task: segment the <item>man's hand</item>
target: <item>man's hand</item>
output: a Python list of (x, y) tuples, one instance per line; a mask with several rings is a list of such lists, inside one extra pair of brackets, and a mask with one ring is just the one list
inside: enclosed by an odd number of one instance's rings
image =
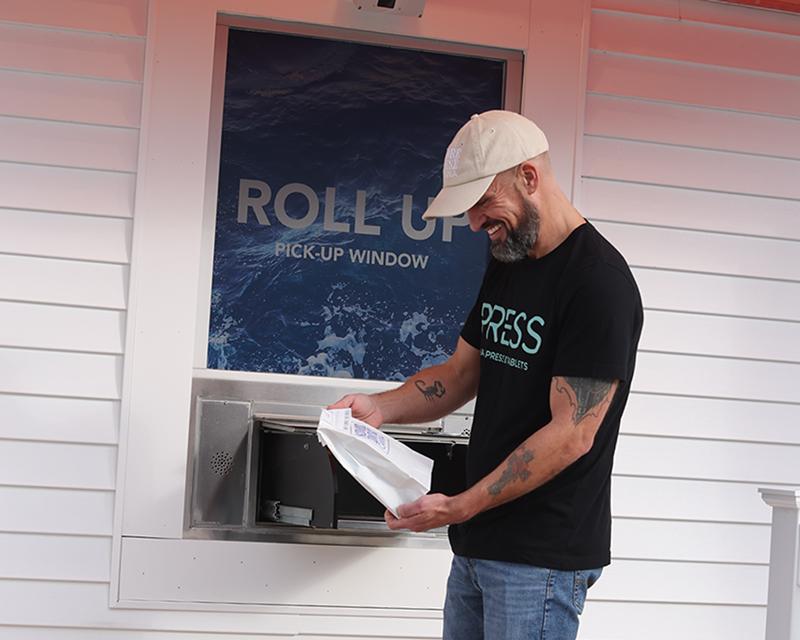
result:
[(396, 517), (387, 509), (384, 516), (387, 524), (391, 530), (406, 529), (416, 532), (422, 532), (465, 521), (472, 515), (467, 513), (463, 508), (461, 496), (448, 497), (442, 494), (428, 494), (411, 503), (400, 505), (397, 510), (400, 519)]
[(353, 416), (358, 419), (363, 421), (377, 429), (382, 425), (384, 421), (382, 413), (378, 405), (373, 396), (362, 394), (351, 394), (345, 396), (334, 404), (328, 407), (329, 410), (334, 409), (350, 408)]

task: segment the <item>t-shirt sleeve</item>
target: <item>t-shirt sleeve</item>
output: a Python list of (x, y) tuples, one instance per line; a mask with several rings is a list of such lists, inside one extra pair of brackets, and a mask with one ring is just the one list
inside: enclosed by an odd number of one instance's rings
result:
[(601, 263), (589, 266), (576, 273), (565, 286), (557, 309), (560, 317), (559, 344), (552, 375), (587, 377), (630, 381), (642, 311), (639, 293), (634, 282), (624, 273), (612, 265)]

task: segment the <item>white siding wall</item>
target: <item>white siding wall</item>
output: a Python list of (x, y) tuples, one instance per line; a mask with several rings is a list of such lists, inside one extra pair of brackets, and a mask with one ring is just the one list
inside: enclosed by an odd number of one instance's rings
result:
[(108, 625), (108, 599), (123, 346), (145, 47), (147, 0), (118, 0), (100, 3), (87, 0), (13, 0), (0, 3), (0, 603), (0, 636), (5, 638), (96, 637), (79, 628)]
[(639, 281), (647, 313), (637, 373), (615, 466), (613, 563), (592, 593), (581, 637), (653, 640), (664, 638), (746, 639), (763, 637), (767, 590), (770, 512), (757, 493), (758, 486), (800, 486), (800, 144), (800, 19), (795, 16), (688, 0), (594, 0), (591, 21), (580, 208), (626, 255)]

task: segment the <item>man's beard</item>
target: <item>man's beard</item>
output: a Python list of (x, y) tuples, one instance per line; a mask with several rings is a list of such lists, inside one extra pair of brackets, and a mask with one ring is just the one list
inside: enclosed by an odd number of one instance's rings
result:
[(492, 255), (499, 261), (510, 263), (523, 260), (535, 244), (539, 233), (541, 221), (540, 214), (536, 206), (523, 198), (520, 193), (519, 201), (522, 207), (523, 215), (516, 228), (511, 228), (506, 225), (506, 237), (504, 241), (493, 242), (491, 246)]

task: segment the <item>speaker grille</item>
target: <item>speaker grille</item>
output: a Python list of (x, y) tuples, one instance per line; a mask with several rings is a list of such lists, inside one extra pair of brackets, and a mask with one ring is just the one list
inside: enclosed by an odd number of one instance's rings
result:
[(219, 451), (212, 456), (211, 461), (211, 469), (218, 475), (225, 475), (229, 474), (233, 467), (233, 457), (225, 451)]

